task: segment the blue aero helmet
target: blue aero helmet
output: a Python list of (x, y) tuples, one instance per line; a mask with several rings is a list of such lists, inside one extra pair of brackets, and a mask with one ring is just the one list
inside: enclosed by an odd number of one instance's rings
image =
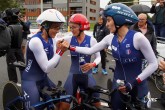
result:
[(118, 28), (125, 24), (131, 25), (137, 22), (138, 22), (138, 18), (136, 14), (134, 13), (132, 9), (124, 4), (120, 3), (113, 3), (111, 4), (106, 6), (104, 11), (104, 15), (105, 17), (109, 16), (112, 17), (117, 28), (118, 26)]

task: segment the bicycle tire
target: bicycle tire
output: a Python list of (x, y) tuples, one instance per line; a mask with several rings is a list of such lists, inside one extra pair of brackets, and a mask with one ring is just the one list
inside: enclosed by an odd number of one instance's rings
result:
[(19, 87), (16, 85), (17, 84), (11, 81), (10, 81), (8, 82), (4, 85), (3, 94), (3, 105), (4, 109), (7, 108), (10, 110), (23, 110), (23, 102), (19, 100), (20, 101), (17, 101), (13, 104), (12, 105), (8, 105), (9, 103), (15, 99), (20, 96), (22, 96), (21, 89), (21, 87)]
[(165, 93), (165, 88), (162, 86), (164, 85), (163, 81), (163, 77), (162, 74), (163, 76), (163, 71), (162, 71), (158, 69), (154, 75), (153, 78), (154, 76), (154, 82), (156, 87), (160, 92)]
[(165, 108), (165, 93), (162, 93), (161, 96), (161, 103)]

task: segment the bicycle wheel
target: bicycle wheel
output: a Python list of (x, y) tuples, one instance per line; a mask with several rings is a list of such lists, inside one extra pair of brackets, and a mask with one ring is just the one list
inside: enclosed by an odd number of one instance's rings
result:
[(21, 88), (17, 86), (14, 82), (9, 81), (7, 84), (5, 84), (3, 91), (3, 105), (4, 109), (15, 110), (23, 110), (23, 103), (20, 99), (19, 101), (19, 97), (21, 97)]
[(163, 82), (163, 71), (162, 71), (158, 69), (154, 74), (153, 78), (154, 77), (156, 87), (160, 92), (165, 93), (165, 86)]

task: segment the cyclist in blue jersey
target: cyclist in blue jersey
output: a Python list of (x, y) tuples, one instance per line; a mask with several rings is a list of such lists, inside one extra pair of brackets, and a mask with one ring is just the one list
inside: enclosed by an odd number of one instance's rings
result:
[[(25, 106), (24, 110), (29, 110), (30, 106), (31, 106), (40, 102), (40, 90), (47, 86), (48, 88), (55, 87), (55, 84), (49, 79), (47, 75), (51, 70), (57, 66), (62, 55), (66, 49), (67, 48), (56, 48), (56, 44), (52, 40), (56, 35), (59, 31), (65, 20), (64, 16), (58, 11), (54, 9), (48, 9), (41, 13), (37, 19), (37, 24), (38, 22), (41, 26), (41, 31), (36, 34), (32, 37), (28, 43), (27, 47), (26, 60), (27, 64), (25, 69), (21, 76), (22, 84), (22, 90), (25, 101), (24, 106)], [(43, 108), (38, 108), (35, 110), (43, 110)]]
[[(118, 88), (119, 91), (117, 91), (111, 96), (112, 106), (113, 110), (123, 110), (125, 109), (125, 105), (121, 100), (121, 93), (127, 93), (132, 96), (132, 100), (136, 100), (138, 98), (143, 104), (147, 103), (143, 103), (146, 95), (147, 95), (148, 91), (148, 87), (146, 79), (157, 69), (158, 65), (157, 60), (155, 56), (151, 46), (149, 42), (145, 36), (142, 33), (131, 30), (129, 30), (128, 25), (135, 24), (138, 20), (138, 18), (134, 12), (127, 6), (123, 4), (119, 3), (112, 3), (105, 8), (104, 13), (104, 14), (107, 18), (107, 24), (106, 24), (111, 33), (105, 37), (102, 41), (96, 44), (92, 47), (90, 48), (84, 47), (72, 46), (68, 44), (62, 45), (68, 47), (70, 50), (84, 54), (92, 54), (101, 50), (108, 46), (111, 46), (112, 50), (112, 54), (116, 62), (116, 64), (113, 81), (113, 89)], [(149, 64), (142, 72), (142, 61), (145, 58)], [(122, 86), (118, 86), (116, 83), (116, 79), (124, 80), (126, 83)]]
[[(95, 58), (93, 62), (91, 62), (91, 55), (87, 55), (78, 53), (76, 52), (70, 51), (71, 57), (71, 65), (68, 77), (64, 85), (64, 87), (66, 90), (67, 94), (75, 96), (79, 87), (80, 91), (84, 91), (85, 92), (88, 87), (91, 87), (96, 85), (96, 82), (93, 76), (92, 72), (92, 68), (99, 64), (101, 60), (100, 53), (98, 52), (94, 54)], [(69, 23), (70, 29), (73, 35), (73, 36), (68, 37), (64, 37), (65, 40), (68, 41), (70, 45), (73, 45), (83, 47), (90, 47), (94, 46), (97, 42), (95, 38), (87, 35), (84, 32), (84, 30), (88, 30), (90, 29), (90, 25), (88, 19), (82, 14), (73, 14), (70, 18)], [(95, 101), (93, 104), (97, 107), (101, 106), (99, 100), (95, 100)], [(80, 63), (81, 58), (84, 58), (86, 64), (85, 64), (81, 66)], [(69, 108), (69, 103), (65, 103), (63, 106), (67, 108)], [(98, 93), (94, 93), (93, 96), (95, 97), (99, 97), (99, 95)], [(61, 41), (59, 40), (58, 42), (60, 43)]]

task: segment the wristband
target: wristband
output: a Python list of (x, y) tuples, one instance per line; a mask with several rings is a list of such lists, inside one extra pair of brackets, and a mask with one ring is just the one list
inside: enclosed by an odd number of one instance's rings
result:
[(92, 63), (93, 67), (96, 67), (96, 63), (94, 62)]
[(76, 50), (76, 47), (75, 46), (71, 46), (71, 44), (68, 48), (69, 50), (74, 51)]
[(142, 82), (140, 78), (136, 78), (138, 84), (140, 84)]
[(61, 56), (62, 56), (64, 52), (62, 50), (58, 49), (57, 48), (56, 53)]

